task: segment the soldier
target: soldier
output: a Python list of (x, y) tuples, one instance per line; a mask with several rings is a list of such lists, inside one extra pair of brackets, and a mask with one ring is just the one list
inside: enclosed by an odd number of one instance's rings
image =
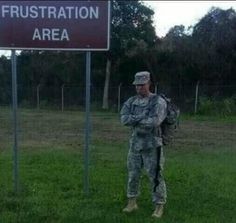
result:
[(121, 118), (121, 123), (126, 126), (130, 126), (132, 130), (132, 134), (130, 140), (130, 145), (127, 160), (128, 177), (127, 192), (128, 204), (123, 210), (123, 212), (131, 212), (138, 209), (136, 199), (139, 194), (139, 185), (141, 170), (144, 167), (149, 177), (151, 184), (152, 200), (155, 206), (155, 209), (152, 215), (153, 217), (160, 218), (163, 213), (164, 205), (166, 202), (166, 185), (162, 173), (164, 161), (161, 133), (160, 125), (165, 118), (167, 105), (164, 99), (150, 92), (150, 73), (146, 71), (135, 73), (135, 79), (133, 83), (136, 88), (137, 95), (130, 98), (125, 102), (120, 112)]

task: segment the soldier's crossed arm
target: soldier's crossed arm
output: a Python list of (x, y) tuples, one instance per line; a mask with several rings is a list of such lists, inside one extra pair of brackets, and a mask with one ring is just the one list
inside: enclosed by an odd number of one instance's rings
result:
[(121, 119), (121, 123), (127, 126), (133, 126), (137, 125), (140, 121), (146, 117), (145, 115), (146, 115), (145, 113), (139, 114), (136, 115), (132, 114), (131, 108), (131, 104), (130, 101), (132, 100), (129, 100), (125, 102), (121, 110), (120, 115)]
[(150, 109), (148, 116), (147, 116), (138, 123), (142, 125), (145, 127), (150, 128), (160, 126), (160, 125), (164, 120), (166, 117), (167, 113), (167, 105), (165, 100), (160, 97), (157, 98), (156, 103), (154, 103)]

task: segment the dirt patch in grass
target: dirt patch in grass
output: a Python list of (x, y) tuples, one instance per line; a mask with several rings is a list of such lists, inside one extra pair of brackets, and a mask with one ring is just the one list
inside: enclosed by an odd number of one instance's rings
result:
[[(46, 148), (50, 147), (63, 147), (67, 149), (81, 147), (82, 149), (84, 144), (85, 128), (84, 113), (80, 112), (61, 112), (26, 110), (24, 110), (19, 113), (19, 145), (25, 147), (29, 148), (30, 145), (34, 148), (40, 147), (41, 148), (45, 145)], [(186, 119), (188, 120), (182, 120), (176, 134), (173, 146), (177, 148), (188, 146), (190, 147), (195, 146), (210, 148), (214, 148), (223, 146), (226, 147), (235, 148), (236, 142), (236, 123), (217, 121), (205, 121)], [(91, 140), (100, 141), (107, 144), (113, 144), (128, 143), (128, 140), (131, 133), (130, 128), (121, 125), (118, 114), (96, 113), (91, 114), (91, 125), (90, 129), (91, 135)], [(13, 138), (12, 121), (6, 109), (0, 110), (1, 125), (0, 132), (0, 150), (4, 150), (12, 145)]]

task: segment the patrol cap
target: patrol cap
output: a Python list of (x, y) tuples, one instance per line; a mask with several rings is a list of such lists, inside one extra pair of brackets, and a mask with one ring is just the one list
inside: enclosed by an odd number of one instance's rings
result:
[(150, 80), (150, 73), (147, 71), (140, 71), (142, 72), (138, 72), (135, 74), (135, 78), (133, 82), (133, 85), (140, 85), (148, 83)]

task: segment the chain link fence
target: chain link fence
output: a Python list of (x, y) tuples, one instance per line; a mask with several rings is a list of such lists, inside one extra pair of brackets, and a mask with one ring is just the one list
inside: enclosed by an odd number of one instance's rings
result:
[[(235, 92), (236, 86), (232, 85), (217, 86), (203, 85), (196, 83), (196, 84), (185, 86), (152, 86), (152, 92), (157, 92), (166, 94), (166, 96), (171, 98), (181, 109), (182, 112), (189, 113), (203, 113), (207, 115), (207, 111), (211, 114), (211, 109), (216, 110), (216, 113), (224, 108), (228, 113), (235, 114), (236, 93)], [(63, 85), (59, 87), (47, 87), (39, 85), (32, 87), (18, 85), (18, 103), (19, 107), (24, 108), (49, 109), (59, 110), (63, 111), (77, 109), (83, 109), (85, 105), (85, 86), (67, 85)], [(120, 84), (117, 86), (111, 86), (109, 89), (109, 109), (112, 111), (119, 111), (122, 105), (126, 99), (135, 94), (135, 90), (134, 86), (124, 86)], [(103, 87), (96, 87), (91, 84), (91, 106), (92, 110), (99, 110), (102, 108), (103, 96)], [(0, 105), (11, 105), (11, 88), (5, 89), (0, 87)]]

